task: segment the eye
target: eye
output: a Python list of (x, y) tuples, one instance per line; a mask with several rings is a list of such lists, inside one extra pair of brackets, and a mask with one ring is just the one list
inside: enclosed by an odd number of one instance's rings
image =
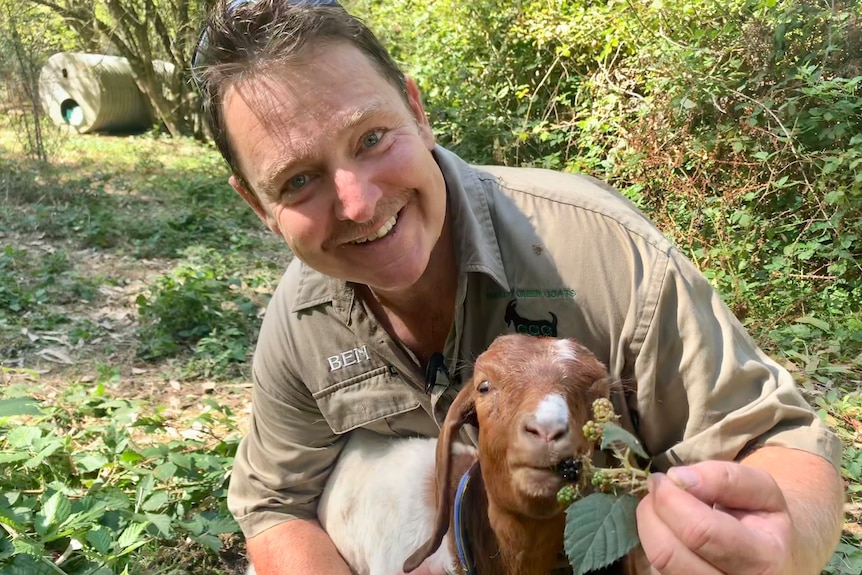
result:
[(299, 174), (290, 178), (287, 182), (287, 186), (286, 186), (289, 191), (295, 191), (300, 189), (308, 183), (308, 177), (303, 174)]
[(381, 134), (379, 130), (375, 130), (365, 135), (362, 139), (362, 143), (363, 147), (367, 148), (371, 148), (378, 144), (381, 138)]
[(478, 384), (477, 388), (476, 388), (479, 393), (484, 394), (490, 391), (491, 389), (490, 381), (484, 380)]

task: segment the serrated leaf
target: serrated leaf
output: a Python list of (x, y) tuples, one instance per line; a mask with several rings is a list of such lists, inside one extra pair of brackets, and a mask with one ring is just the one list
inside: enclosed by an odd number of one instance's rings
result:
[(605, 493), (594, 493), (573, 503), (566, 511), (566, 524), (564, 534), (564, 549), (576, 575), (580, 575), (606, 566), (627, 554), (639, 541), (636, 525), (636, 508), (639, 501), (637, 497), (629, 494), (619, 496)]
[(158, 491), (147, 499), (141, 507), (142, 511), (155, 511), (164, 507), (169, 501), (169, 494), (165, 491)]
[(26, 426), (11, 429), (7, 435), (7, 440), (10, 446), (14, 448), (20, 448), (31, 447), (33, 443), (42, 437), (42, 430), (36, 427)]
[(154, 468), (153, 474), (155, 478), (161, 481), (166, 483), (176, 474), (178, 467), (174, 464), (170, 462), (166, 462)]
[(17, 452), (19, 453), (0, 453), (0, 464), (12, 463), (28, 459), (31, 456), (27, 453)]
[(69, 518), (72, 508), (71, 503), (68, 498), (62, 493), (56, 491), (44, 504), (41, 513), (47, 522), (58, 525), (61, 524)]
[(144, 542), (141, 539), (142, 534), (148, 523), (147, 521), (142, 523), (134, 523), (128, 526), (119, 537), (118, 542), (118, 546), (125, 552), (129, 551), (130, 549), (138, 546)]
[(207, 520), (206, 527), (207, 532), (216, 535), (226, 533), (234, 533), (239, 531), (239, 527), (234, 518), (230, 516), (222, 516)]
[(169, 516), (162, 514), (158, 514), (146, 513), (145, 515), (152, 525), (157, 529), (160, 536), (166, 538), (172, 537), (173, 535), (172, 522)]
[(29, 469), (33, 469), (41, 465), (45, 459), (51, 455), (63, 446), (63, 442), (59, 440), (52, 441), (38, 452), (36, 456), (33, 457), (24, 463), (22, 467)]
[(627, 446), (638, 456), (645, 459), (650, 459), (640, 441), (633, 435), (624, 429), (612, 423), (605, 423), (603, 429), (601, 449), (608, 449), (621, 444)]
[(16, 397), (14, 398), (4, 399), (0, 400), (0, 417), (5, 417), (21, 415), (41, 415), (40, 402), (34, 398), (30, 397)]
[(24, 554), (36, 558), (42, 558), (44, 547), (37, 542), (27, 537), (22, 536), (13, 540), (13, 545), (16, 554)]
[(112, 534), (111, 530), (104, 526), (99, 526), (98, 528), (90, 530), (86, 535), (87, 542), (99, 553), (106, 554), (110, 551), (113, 543)]
[(79, 468), (86, 473), (98, 470), (109, 463), (107, 457), (97, 453), (93, 454), (88, 454), (76, 460), (76, 463)]
[(138, 484), (136, 488), (136, 500), (135, 507), (136, 511), (140, 506), (152, 493), (155, 486), (155, 479), (150, 475), (145, 475)]
[(206, 547), (215, 552), (217, 552), (222, 548), (222, 543), (219, 538), (209, 534), (196, 535), (198, 536), (193, 535), (191, 538), (203, 546)]

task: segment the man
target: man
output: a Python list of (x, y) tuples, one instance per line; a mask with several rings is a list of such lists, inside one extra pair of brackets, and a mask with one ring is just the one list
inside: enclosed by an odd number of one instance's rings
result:
[(616, 408), (651, 452), (656, 473), (638, 509), (638, 528), (653, 574), (818, 574), (837, 542), (841, 522), (840, 445), (801, 398), (789, 374), (760, 351), (697, 270), (620, 194), (590, 178), (539, 170), (472, 167), (436, 144), (415, 83), (401, 73), (370, 31), (331, 0), (237, 0), (217, 5), (203, 34), (194, 64), (215, 141), (233, 171), (230, 183), (272, 231), (283, 237), (296, 256), (270, 302), (255, 354), (252, 425), (237, 454), (228, 503), (248, 539), (248, 550), (259, 575), (345, 573), (349, 571), (315, 518), (316, 503), (331, 468), (350, 432), (361, 427), (384, 434), (434, 436), (459, 385), (469, 374), (469, 363), (499, 334), (513, 331), (576, 338), (592, 350), (631, 391), (615, 399)]

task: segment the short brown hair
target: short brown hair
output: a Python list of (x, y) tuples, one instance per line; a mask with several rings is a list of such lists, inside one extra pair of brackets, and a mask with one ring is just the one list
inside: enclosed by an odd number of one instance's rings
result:
[(285, 64), (297, 58), (306, 46), (339, 42), (348, 42), (363, 52), (386, 80), (390, 82), (406, 97), (406, 82), (404, 74), (369, 28), (358, 18), (350, 14), (334, 0), (220, 0), (209, 14), (193, 59), (193, 74), (201, 95), (204, 117), (219, 150), (235, 175), (247, 187), (248, 183), (242, 175), (226, 131), (222, 110), (223, 95), (227, 87), (275, 64)]

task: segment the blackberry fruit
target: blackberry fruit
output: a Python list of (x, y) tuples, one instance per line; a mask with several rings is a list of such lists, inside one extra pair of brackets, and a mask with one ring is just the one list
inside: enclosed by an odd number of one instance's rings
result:
[(569, 483), (576, 483), (578, 480), (581, 467), (581, 460), (571, 459), (572, 458), (561, 461), (557, 466), (557, 471), (560, 477), (565, 481)]

